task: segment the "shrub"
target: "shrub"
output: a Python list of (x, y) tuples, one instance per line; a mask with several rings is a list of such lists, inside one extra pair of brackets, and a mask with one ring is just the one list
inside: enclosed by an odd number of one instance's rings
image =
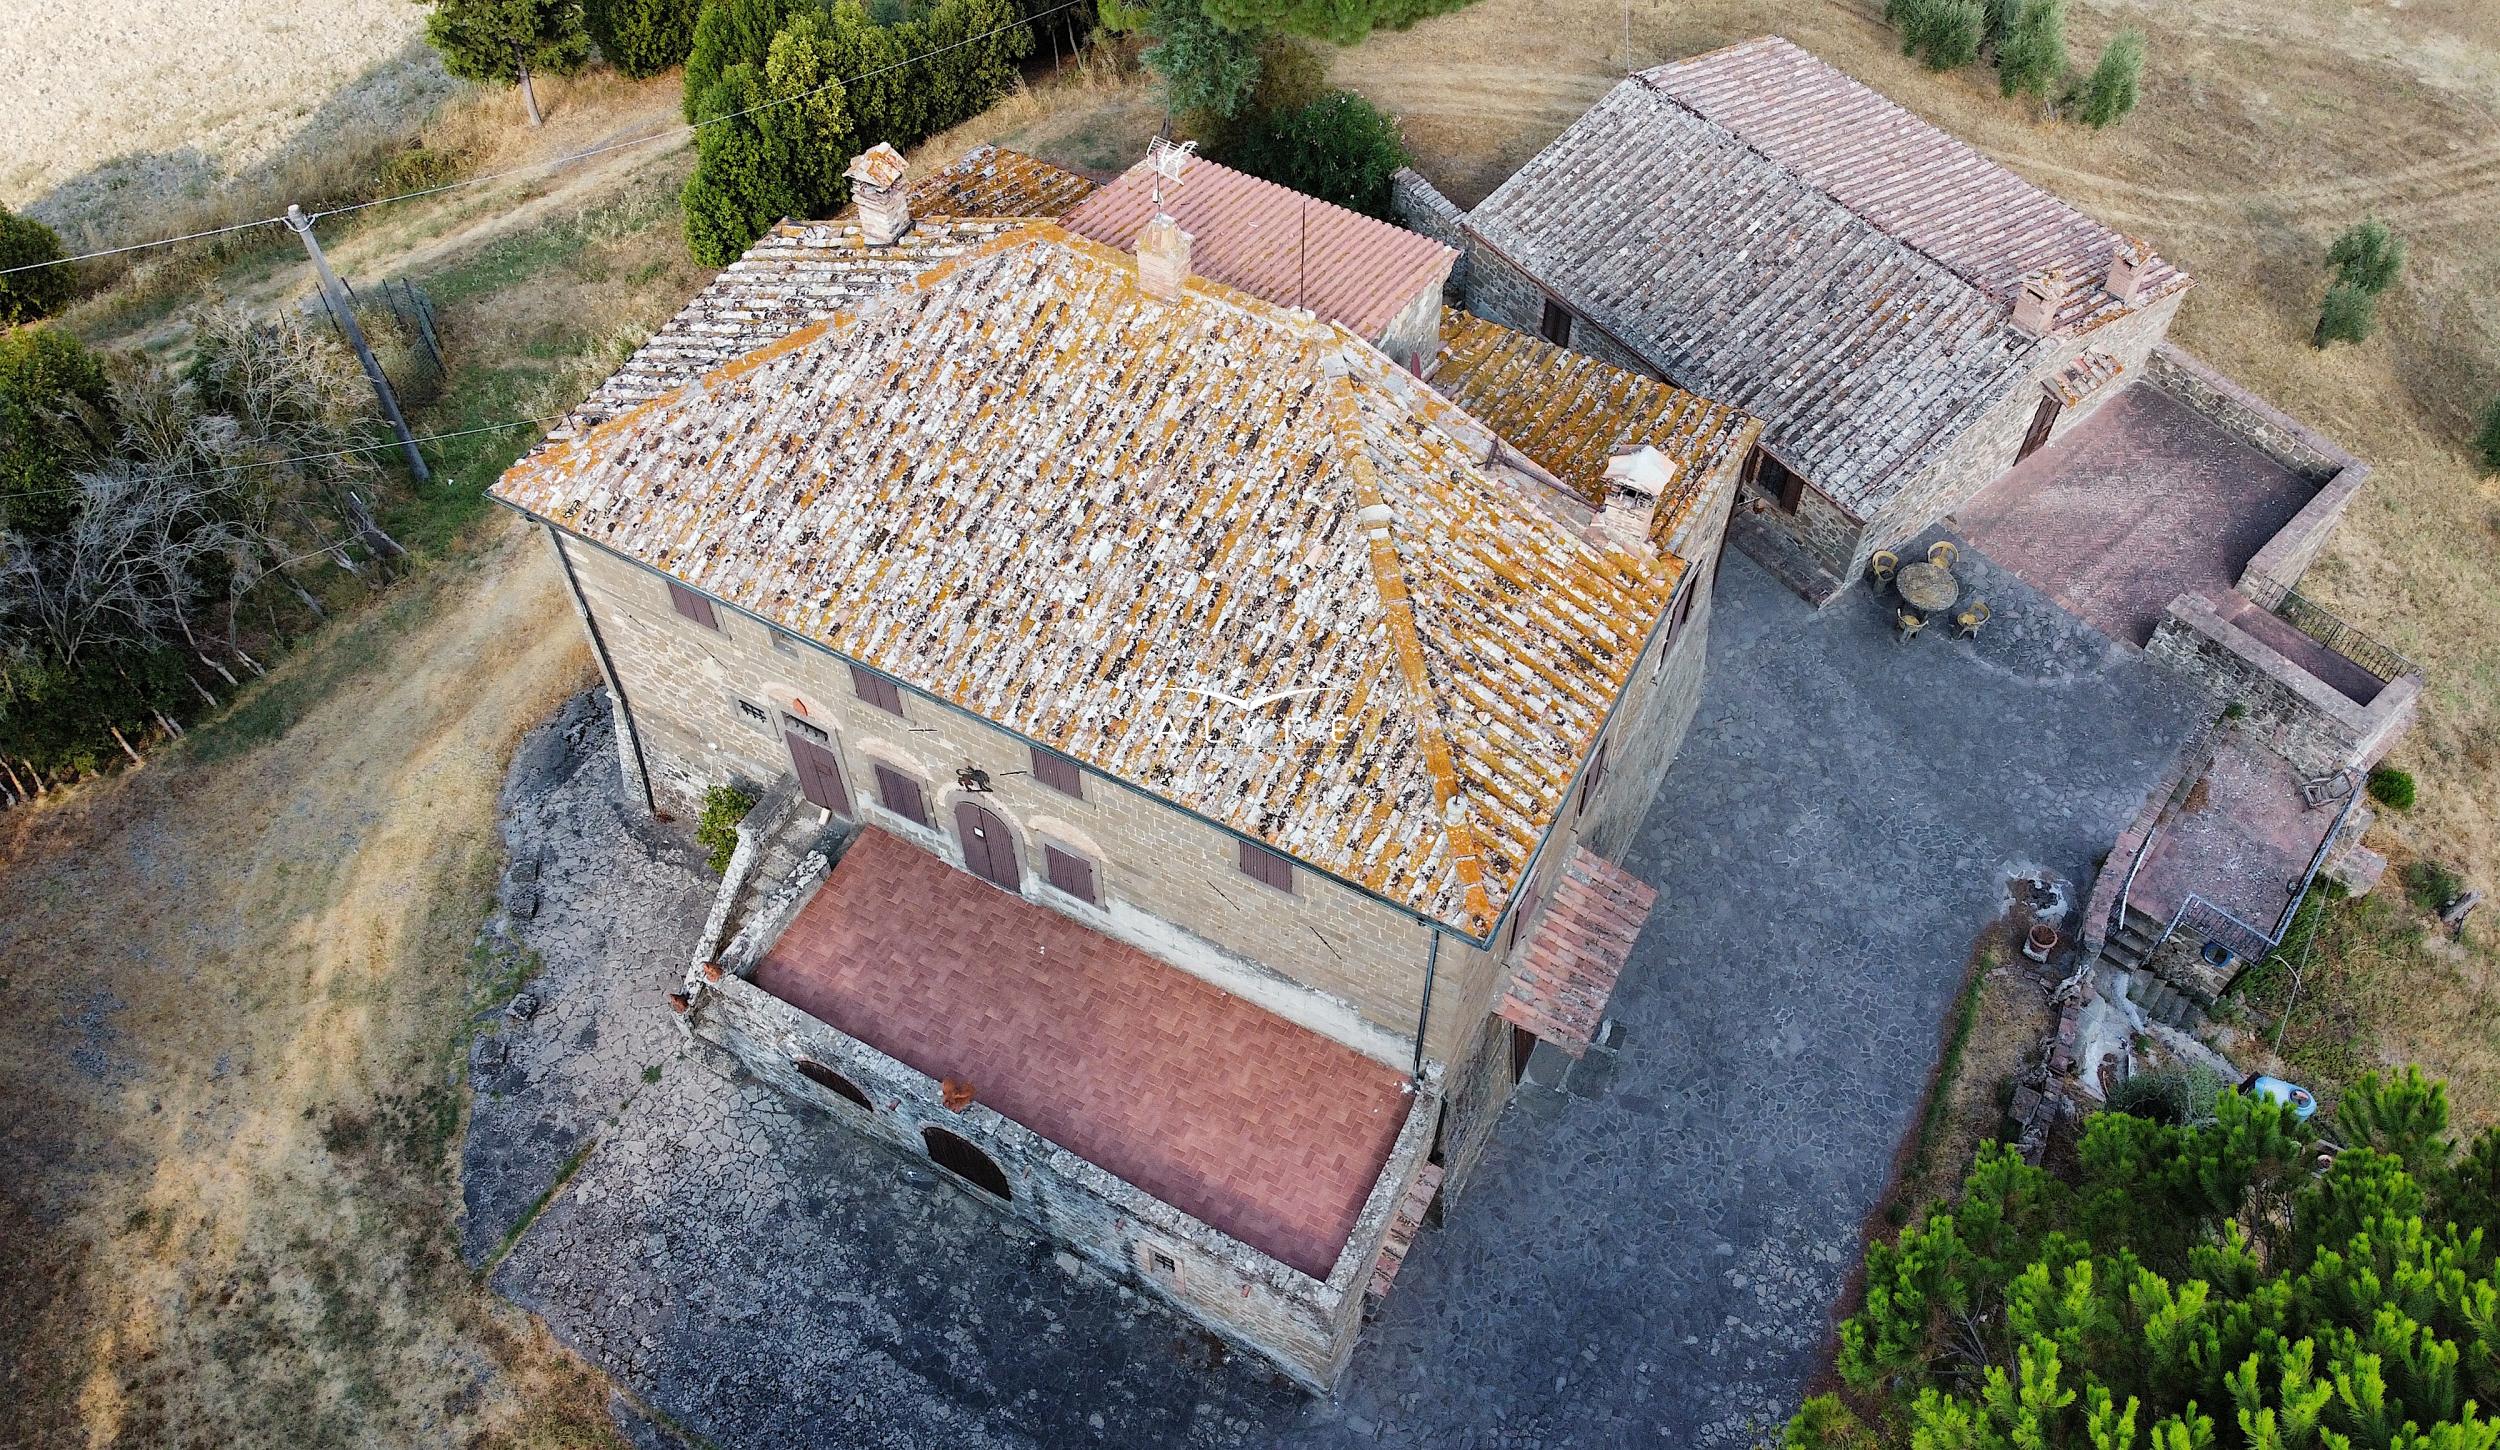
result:
[(49, 328), (21, 328), (0, 334), (0, 533), (47, 536), (62, 529), (77, 511), (70, 472), (93, 458), (110, 440), (111, 428), (103, 416), (108, 393), (103, 359), (64, 332)]
[(638, 78), (648, 78), (687, 60), (699, 9), (698, 0), (584, 0), (584, 26), (605, 57), (623, 73)]
[(0, 208), (0, 272), (21, 266), (33, 269), (0, 275), (0, 328), (51, 315), (71, 300), (76, 280), (71, 267), (34, 265), (58, 260), (65, 254), (57, 234), (40, 221)]
[(2415, 861), (2405, 866), (2402, 875), (2408, 899), (2425, 914), (2434, 914), (2463, 894), (2466, 888), (2462, 877), (2449, 867), (2430, 861)]
[(689, 122), (702, 119), (706, 99), (732, 66), (744, 63), (760, 70), (768, 55), (772, 39), (791, 16), (790, 0), (705, 0), (690, 39), (682, 80), (684, 115)]
[(2334, 272), (2336, 284), (2350, 287), (2374, 297), (2384, 294), (2400, 276), (2406, 257), (2406, 244), (2378, 218), (2367, 218), (2344, 231), (2331, 246), (2326, 261)]
[(697, 842), (708, 849), (707, 865), (714, 874), (724, 873), (737, 846), (737, 827), (756, 804), (756, 798), (730, 785), (717, 785), (706, 791), (696, 833)]
[(2416, 781), (2409, 772), (2393, 766), (2381, 765), (2370, 771), (2367, 787), (2370, 797), (2380, 803), (2396, 810), (2410, 810), (2415, 803), (2417, 791)]
[(2125, 119), (2136, 107), (2140, 98), (2140, 81), (2145, 55), (2145, 37), (2141, 31), (2128, 27), (2114, 36), (2105, 48), (2090, 76), (2085, 80), (2076, 97), (2078, 119), (2096, 131)]
[(2067, 67), (2065, 0), (2023, 0), (2015, 19), (1998, 45), (1997, 62), (2001, 95), (2007, 98), (2026, 94), (2043, 103), (2063, 77)]
[(2496, 397), (2483, 409), (2473, 443), (2473, 451), (2480, 466), (2487, 473), (2500, 474), (2500, 397)]
[(1376, 28), (1404, 29), (1420, 19), (1461, 8), (1471, 0), (1166, 0), (1166, 5), (1200, 7), (1218, 23), (1238, 31), (1257, 33), (1282, 31), (1345, 46), (1357, 44)]
[(1142, 54), (1145, 64), (1163, 79), (1167, 104), (1172, 110), (1226, 120), (1244, 111), (1259, 77), (1258, 34), (1230, 28), (1209, 18), (1196, 4), (1172, 3), (1155, 6), (1148, 27), (1156, 42)]
[(2109, 1109), (2175, 1126), (2194, 1126), (2212, 1121), (2224, 1084), (2216, 1074), (2203, 1066), (2168, 1066), (2132, 1075), (2115, 1086), (2109, 1098)]
[(1294, 110), (1254, 118), (1222, 156), (1226, 163), (1308, 194), (1374, 217), (1389, 219), (1391, 178), (1409, 160), (1394, 120), (1351, 92), (1335, 92)]
[(2371, 293), (2338, 281), (2330, 286), (2321, 304), (2320, 316), (2313, 332), (2313, 347), (2321, 350), (2338, 341), (2359, 343), (2367, 338), (2374, 320), (2376, 299)]

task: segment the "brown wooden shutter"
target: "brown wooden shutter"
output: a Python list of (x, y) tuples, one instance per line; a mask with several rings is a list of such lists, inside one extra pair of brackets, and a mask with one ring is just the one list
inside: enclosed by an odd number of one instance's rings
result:
[(1081, 799), (1083, 795), (1081, 770), (1075, 761), (1036, 745), (1031, 750), (1033, 775), (1039, 783), (1069, 796)]
[(853, 663), (849, 668), (855, 694), (860, 699), (890, 713), (900, 716), (903, 712), (898, 688), (895, 682)]
[(931, 824), (927, 811), (924, 794), (917, 782), (882, 764), (877, 764), (874, 769), (881, 799), (888, 809), (908, 820), (924, 826)]
[(712, 601), (701, 594), (671, 579), (667, 585), (672, 605), (677, 614), (703, 627), (718, 632), (720, 627)]
[(1054, 888), (1091, 904), (1098, 904), (1093, 864), (1084, 858), (1057, 846), (1046, 844), (1044, 849), (1048, 881)]

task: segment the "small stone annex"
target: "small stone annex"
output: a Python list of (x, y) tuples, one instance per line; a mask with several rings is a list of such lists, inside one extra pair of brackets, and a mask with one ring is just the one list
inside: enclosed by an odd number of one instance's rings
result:
[[(883, 146), (854, 163), (855, 213), (777, 227), (673, 319), (492, 492), (546, 529), (610, 688), (624, 770), (656, 809), (691, 810), (711, 785), (742, 782), (757, 796), (677, 1007), (688, 1030), (803, 1102), (917, 1156), (1319, 1390), (1333, 1384), (1435, 1198), (1456, 1199), (1536, 1040), (1576, 1053), (1596, 1029), (1649, 898), (1610, 861), (1646, 810), (1697, 704), (1718, 545), (1756, 419), (1484, 321), (1440, 315), (1450, 251), (1420, 238), (1333, 230), (1330, 254), (1371, 324), (1427, 314), (1437, 335), (1419, 377), (1350, 323), (1198, 273), (1188, 231), (1157, 213), (1122, 251), (1042, 217), (950, 212), (982, 201), (1085, 204), (1047, 168), (986, 147), (921, 183)], [(1209, 257), (1256, 256), (1228, 227), (1265, 225), (1273, 198), (1199, 210)]]

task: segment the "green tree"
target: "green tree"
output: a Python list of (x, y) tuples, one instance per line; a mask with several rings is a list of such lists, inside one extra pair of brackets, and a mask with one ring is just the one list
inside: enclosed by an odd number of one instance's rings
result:
[(2142, 31), (2130, 27), (2117, 33), (2105, 47), (2093, 71), (2082, 85), (2076, 100), (2076, 114), (2081, 121), (2096, 131), (2124, 120), (2138, 105), (2146, 45)]
[(453, 75), (484, 84), (518, 83), (531, 126), (543, 123), (531, 78), (536, 73), (571, 74), (588, 61), (590, 46), (578, 0), (436, 0), (426, 28), (427, 41), (440, 53), (446, 67)]
[(2473, 441), (2473, 451), (2483, 471), (2493, 474), (2500, 474), (2500, 397), (2496, 397), (2483, 409)]
[(696, 0), (583, 0), (584, 26), (604, 57), (627, 75), (645, 79), (687, 61), (701, 4)]
[[(2001, 46), (2014, 27), (2023, 0), (1983, 0), (1983, 36), (1986, 44), (1992, 47)], [(1887, 18), (1888, 23), (1894, 19), (1888, 11)]]
[(1930, 71), (1947, 71), (1967, 65), (1977, 58), (1985, 26), (1985, 13), (1979, 0), (1901, 0), (1887, 12), (1896, 16), (1903, 42), (1903, 54), (1916, 54)]
[(1201, 4), (1207, 17), (1235, 31), (1253, 33), (1284, 32), (1345, 46), (1359, 43), (1376, 28), (1403, 29), (1424, 18), (1462, 8), (1471, 0), (1194, 0), (1159, 0), (1158, 8), (1194, 8)]
[(1391, 217), (1390, 187), (1394, 173), (1410, 161), (1394, 120), (1354, 93), (1339, 91), (1285, 112), (1255, 115), (1218, 157), (1228, 164), (1310, 195), (1384, 220)]
[(2335, 274), (2335, 280), (2376, 297), (2384, 294), (2399, 278), (2406, 259), (2406, 245), (2381, 219), (2369, 218), (2345, 230), (2331, 246), (2326, 261)]
[(1155, 43), (1142, 53), (1145, 64), (1163, 78), (1167, 104), (1176, 112), (1199, 114), (1222, 121), (1243, 111), (1259, 78), (1260, 32), (1221, 24), (1188, 0), (1168, 0), (1151, 11), (1147, 28)]
[(0, 208), (0, 329), (53, 314), (71, 299), (76, 278), (68, 265), (41, 265), (56, 262), (65, 255), (57, 234), (40, 221)]
[(2007, 98), (2025, 94), (2044, 104), (2063, 78), (2067, 67), (2065, 0), (2023, 0), (2012, 23), (1997, 47), (1997, 64), (2001, 94)]
[(2340, 282), (2331, 284), (2322, 302), (2320, 315), (2313, 331), (2313, 347), (2322, 350), (2337, 341), (2357, 343), (2366, 339), (2374, 321), (2376, 299), (2372, 294)]
[(701, 120), (704, 103), (732, 66), (746, 64), (760, 72), (767, 58), (772, 40), (793, 14), (792, 0), (704, 0), (689, 45), (682, 78), (684, 115), (689, 122)]
[(50, 328), (22, 327), (0, 334), (0, 531), (39, 536), (59, 532), (76, 510), (70, 487), (72, 472), (95, 458), (110, 440), (104, 413), (107, 403), (107, 380), (103, 360), (67, 334)]

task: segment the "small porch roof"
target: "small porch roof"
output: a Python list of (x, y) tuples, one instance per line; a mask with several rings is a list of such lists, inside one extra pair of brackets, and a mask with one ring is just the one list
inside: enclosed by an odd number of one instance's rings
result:
[(1516, 968), (1496, 1011), (1507, 1020), (1575, 1057), (1581, 1056), (1597, 1033), (1614, 988), (1656, 898), (1655, 888), (1584, 848), (1575, 849), (1531, 938), (1516, 954)]

